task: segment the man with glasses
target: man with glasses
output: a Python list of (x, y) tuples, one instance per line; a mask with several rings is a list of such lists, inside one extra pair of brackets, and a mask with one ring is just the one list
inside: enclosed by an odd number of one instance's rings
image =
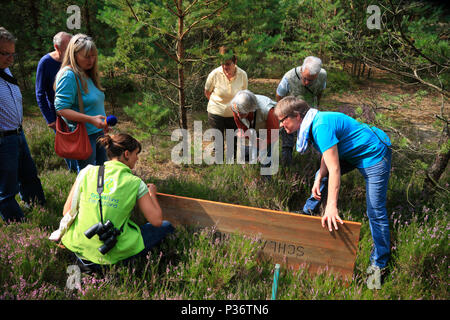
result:
[[(318, 108), (323, 90), (326, 88), (327, 75), (326, 71), (322, 68), (322, 63), (321, 59), (310, 55), (309, 57), (305, 58), (302, 65), (289, 70), (283, 77), (278, 86), (276, 92), (276, 100), (279, 101), (284, 97), (289, 96), (294, 96), (307, 102), (311, 107)], [(280, 128), (280, 133), (282, 141), (282, 156), (281, 163), (285, 165), (290, 165), (292, 161), (292, 153), (296, 136), (296, 132), (289, 134), (287, 134), (284, 128)]]
[(15, 44), (16, 40), (13, 35), (4, 28), (0, 26), (0, 215), (5, 222), (20, 221), (24, 218), (24, 214), (20, 207), (15, 199), (15, 195), (19, 193), (22, 200), (28, 205), (36, 201), (43, 206), (45, 199), (40, 180), (38, 177), (36, 167), (29, 150), (22, 126), (23, 117), (22, 96), (17, 81), (13, 76), (9, 68), (13, 63), (15, 55)]
[[(56, 129), (56, 113), (54, 105), (55, 94), (54, 87), (55, 78), (61, 66), (67, 46), (72, 36), (71, 34), (61, 31), (54, 36), (53, 41), (54, 51), (43, 56), (38, 63), (36, 74), (36, 81), (35, 90), (37, 102), (43, 116), (47, 123), (48, 127), (55, 131)], [(77, 165), (76, 160), (65, 159), (68, 169), (75, 172), (77, 171)]]

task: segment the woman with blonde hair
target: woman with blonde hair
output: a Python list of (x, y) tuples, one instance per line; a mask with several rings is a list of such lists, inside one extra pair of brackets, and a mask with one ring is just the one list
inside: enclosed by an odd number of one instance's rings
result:
[[(97, 143), (97, 139), (102, 136), (108, 127), (105, 121), (106, 116), (105, 112), (104, 103), (105, 96), (100, 82), (100, 78), (98, 70), (98, 51), (91, 37), (84, 34), (78, 34), (73, 36), (68, 45), (64, 56), (61, 68), (56, 77), (55, 86), (55, 109), (58, 115), (62, 116), (72, 130), (76, 127), (76, 122), (85, 122), (93, 152), (88, 159), (77, 161), (77, 171), (79, 171), (89, 164), (96, 165), (102, 165), (106, 160), (106, 156), (105, 149)], [(84, 113), (80, 113), (80, 107), (78, 101), (78, 87), (81, 93), (84, 109)]]

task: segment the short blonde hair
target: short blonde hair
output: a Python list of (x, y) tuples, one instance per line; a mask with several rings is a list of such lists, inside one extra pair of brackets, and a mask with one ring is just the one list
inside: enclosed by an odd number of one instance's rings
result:
[(297, 114), (303, 119), (307, 112), (309, 111), (310, 107), (307, 102), (294, 96), (286, 96), (278, 102), (275, 108), (274, 112), (277, 117), (289, 116), (293, 116)]
[(83, 51), (86, 55), (92, 52), (96, 54), (98, 53), (96, 46), (92, 38), (84, 34), (76, 34), (70, 40), (66, 50), (60, 70), (61, 70), (66, 66), (70, 66), (77, 77), (78, 76), (81, 80), (81, 81), (84, 92), (88, 93), (87, 82), (83, 79), (83, 75), (85, 75), (92, 79), (95, 86), (100, 90), (104, 91), (100, 83), (100, 78), (98, 68), (98, 56), (96, 59), (92, 68), (86, 72), (79, 67), (76, 61), (76, 57), (75, 57), (78, 52)]

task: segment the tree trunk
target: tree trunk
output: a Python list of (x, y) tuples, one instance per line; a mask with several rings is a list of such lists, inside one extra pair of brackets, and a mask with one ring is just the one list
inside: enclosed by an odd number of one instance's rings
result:
[(34, 34), (37, 38), (40, 44), (41, 43), (43, 42), (42, 36), (39, 32), (39, 16), (40, 14), (39, 9), (36, 5), (35, 1), (31, 0), (30, 2), (29, 0), (30, 6), (30, 10), (32, 15), (33, 21), (33, 25), (34, 31), (33, 29)]
[(26, 68), (24, 66), (24, 62), (21, 56), (19, 54), (17, 63), (18, 67), (20, 70), (19, 74), (16, 76), (14, 76), (18, 79), (21, 79), (21, 83), (22, 81), (24, 91), (28, 91), (30, 89), (30, 85), (28, 79), (25, 75), (27, 74)]
[(179, 62), (178, 65), (178, 84), (179, 100), (180, 122), (180, 127), (187, 130), (187, 120), (185, 104), (185, 93), (184, 88), (185, 90), (184, 77), (184, 41), (182, 37), (184, 24), (184, 18), (182, 10), (182, 0), (178, 0), (178, 14), (179, 12), (178, 21), (178, 29), (177, 52), (177, 57)]
[(358, 59), (358, 61), (356, 73), (357, 78), (359, 81), (361, 68), (361, 63)]
[(91, 27), (90, 16), (89, 5), (89, 1), (87, 0), (85, 0), (85, 6), (84, 4), (85, 13), (86, 25), (87, 31), (87, 35), (92, 36), (93, 36), (92, 28)]
[[(450, 150), (446, 147), (442, 153), (441, 149), (437, 154), (433, 164), (428, 171), (424, 182), (424, 186), (423, 190), (425, 195), (430, 195), (434, 193), (435, 187), (439, 187), (438, 182), (441, 176), (444, 172), (447, 166), (450, 159)], [(441, 137), (439, 145), (444, 145), (448, 146), (449, 140), (449, 127), (447, 123), (444, 127)]]
[(352, 74), (352, 76), (356, 76), (357, 74), (357, 69), (359, 61), (355, 56), (353, 59)]

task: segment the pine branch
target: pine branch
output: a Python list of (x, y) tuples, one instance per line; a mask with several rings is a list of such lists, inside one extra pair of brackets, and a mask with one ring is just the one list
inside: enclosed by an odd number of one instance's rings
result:
[[(154, 44), (163, 51), (166, 55), (179, 64), (181, 63), (177, 57), (176, 57), (169, 52), (166, 48), (157, 41), (153, 41)], [(135, 12), (132, 6), (129, 2), (128, 0), (125, 0), (133, 16), (137, 22), (140, 22), (140, 20), (136, 13)], [(144, 22), (143, 24), (147, 27), (152, 28), (158, 30), (162, 33), (166, 34), (176, 39), (173, 35), (166, 33), (162, 31), (158, 28), (148, 24)]]
[(197, 20), (192, 23), (183, 33), (180, 38), (181, 39), (183, 39), (186, 34), (188, 34), (191, 29), (196, 25), (202, 21), (209, 18), (210, 17), (217, 14), (218, 13), (229, 4), (228, 3), (227, 1), (225, 4), (217, 9), (213, 12), (204, 16)]
[[(426, 55), (411, 42), (408, 38), (403, 31), (401, 24), (399, 20), (399, 15), (397, 11), (395, 10), (394, 12), (393, 10), (394, 20), (397, 25), (398, 29), (400, 33), (401, 37), (409, 46), (411, 48), (420, 56), (427, 60), (434, 65), (438, 66), (442, 68), (446, 67), (450, 67), (450, 65), (448, 64), (441, 64), (436, 62)], [(391, 0), (389, 0), (390, 5), (391, 3), (391, 8), (394, 10), (394, 6)]]

